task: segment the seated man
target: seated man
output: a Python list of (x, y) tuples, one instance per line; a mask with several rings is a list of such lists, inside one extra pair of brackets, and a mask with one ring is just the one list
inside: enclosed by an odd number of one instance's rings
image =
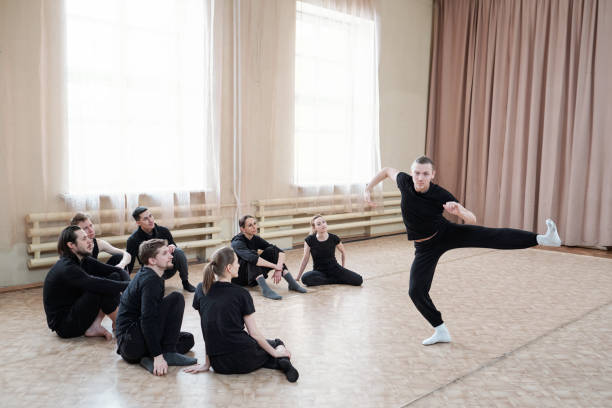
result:
[(153, 239), (141, 243), (139, 247), (139, 257), (145, 264), (134, 277), (121, 297), (116, 330), (118, 352), (126, 362), (133, 364), (138, 362), (150, 372), (160, 376), (166, 374), (168, 365), (189, 365), (197, 363), (197, 359), (181, 355), (187, 352), (195, 345), (192, 333), (180, 332), (185, 306), (184, 296), (176, 291), (164, 298), (164, 281), (161, 277), (165, 270), (172, 267), (172, 256), (165, 240)]
[(105, 240), (101, 239), (97, 239), (94, 226), (88, 215), (81, 213), (77, 213), (71, 220), (70, 225), (75, 225), (81, 228), (89, 238), (93, 240), (93, 248), (91, 258), (98, 259), (99, 252), (106, 252), (112, 255), (107, 262), (108, 265), (114, 265), (121, 269), (121, 274), (122, 280), (129, 280), (130, 278), (126, 270), (127, 265), (131, 262), (131, 256), (128, 252), (113, 246)]
[(121, 292), (127, 287), (128, 282), (121, 281), (118, 268), (101, 263), (90, 257), (93, 246), (92, 240), (88, 238), (84, 231), (77, 226), (69, 226), (62, 231), (58, 240), (58, 251), (61, 257), (46, 275), (43, 288), (43, 302), (49, 328), (63, 338), (77, 337), (84, 335), (90, 337), (101, 336), (109, 340), (113, 337), (101, 324), (105, 314), (109, 316), (114, 326)]
[[(232, 238), (231, 245), (234, 251), (238, 255), (240, 266), (237, 278), (232, 278), (232, 283), (238, 284), (244, 286), (252, 286), (259, 285), (262, 291), (263, 296), (275, 300), (279, 300), (283, 298), (267, 286), (266, 279), (269, 271), (274, 271), (273, 278), (274, 283), (278, 284), (282, 276), (288, 283), (289, 289), (302, 293), (308, 292), (297, 283), (289, 272), (284, 262), (286, 257), (283, 251), (257, 235), (257, 221), (253, 216), (245, 215), (239, 221), (240, 233)], [(258, 250), (263, 250), (262, 254), (258, 256)]]
[(162, 277), (166, 280), (174, 276), (177, 270), (182, 281), (183, 288), (189, 292), (194, 292), (195, 288), (188, 280), (188, 266), (186, 257), (183, 251), (176, 245), (170, 232), (167, 228), (155, 224), (153, 215), (146, 207), (140, 206), (133, 211), (132, 215), (139, 227), (131, 235), (128, 239), (126, 249), (132, 258), (128, 266), (128, 272), (132, 272), (135, 259), (138, 258), (140, 265), (145, 265), (144, 260), (138, 257), (139, 249), (139, 245), (143, 242), (155, 238), (164, 239), (169, 243), (168, 248), (174, 259), (173, 266), (169, 269), (165, 271)]

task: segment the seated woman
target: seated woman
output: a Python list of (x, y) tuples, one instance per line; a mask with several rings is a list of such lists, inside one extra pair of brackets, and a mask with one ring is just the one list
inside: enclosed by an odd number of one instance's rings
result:
[[(184, 370), (185, 372), (194, 373), (206, 371), (212, 366), (215, 372), (222, 374), (239, 374), (252, 372), (262, 367), (284, 371), (288, 381), (293, 382), (297, 381), (299, 374), (290, 361), (291, 354), (280, 339), (266, 340), (257, 327), (254, 316), (255, 309), (251, 295), (246, 289), (231, 283), (231, 279), (238, 277), (239, 259), (231, 248), (225, 247), (216, 251), (212, 256), (212, 261), (205, 266), (203, 283), (199, 284), (194, 295), (193, 307), (200, 312), (202, 330), (205, 343), (206, 357), (205, 364), (195, 365)], [(245, 324), (247, 331), (243, 331)]]
[[(357, 286), (362, 285), (363, 279), (359, 274), (344, 268), (346, 256), (343, 244), (338, 236), (327, 232), (327, 224), (322, 215), (317, 214), (311, 220), (312, 234), (305, 238), (303, 258), (300, 267), (297, 280), (301, 279), (304, 284), (308, 286), (313, 286), (331, 284), (345, 284)], [(305, 273), (302, 278), (302, 274), (309, 260), (310, 254), (312, 254), (313, 260), (313, 270)], [(341, 259), (342, 265), (338, 264), (335, 255), (336, 247), (341, 253)]]

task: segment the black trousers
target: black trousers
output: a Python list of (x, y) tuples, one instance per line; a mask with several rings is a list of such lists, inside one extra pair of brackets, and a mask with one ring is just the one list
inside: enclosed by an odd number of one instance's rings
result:
[[(118, 255), (113, 255), (107, 260), (106, 264), (116, 266), (122, 260), (123, 256), (116, 254)], [(120, 279), (118, 280), (128, 281), (130, 280), (130, 276), (128, 271), (124, 268), (120, 273)]]
[[(160, 308), (161, 347), (162, 353), (171, 352), (178, 352), (183, 354), (189, 351), (195, 344), (193, 334), (186, 332), (180, 332), (185, 306), (184, 297), (179, 292), (173, 292), (162, 300)], [(117, 337), (118, 348), (118, 352), (124, 360), (130, 363), (138, 363), (142, 357), (152, 357), (148, 349), (139, 323), (137, 321), (124, 333)]]
[[(55, 330), (58, 335), (63, 338), (70, 338), (83, 336), (85, 332), (91, 325), (101, 309), (106, 314), (110, 314), (116, 310), (119, 304), (120, 298), (120, 294), (113, 296), (103, 295), (91, 292), (86, 292), (78, 298), (60, 324)], [(119, 275), (114, 273), (109, 276), (119, 280)]]
[(179, 274), (182, 281), (188, 281), (188, 264), (186, 256), (182, 250), (177, 247), (173, 253), (173, 268), (164, 271), (162, 278), (166, 280), (170, 278), (175, 275), (178, 270)]
[(429, 293), (438, 260), (446, 251), (457, 248), (476, 247), (498, 249), (518, 249), (527, 248), (537, 245), (536, 234), (521, 230), (506, 228), (489, 228), (480, 226), (449, 223), (444, 229), (439, 231), (434, 237), (426, 241), (415, 242), (415, 258), (411, 266), (409, 292), (410, 297), (419, 311), (434, 328), (443, 323), (441, 315), (430, 298)]
[(333, 284), (344, 284), (356, 286), (360, 286), (363, 282), (362, 277), (358, 274), (339, 265), (335, 265), (335, 266), (325, 270), (314, 270), (304, 273), (301, 279), (304, 284), (308, 286), (313, 286)]
[[(239, 269), (237, 278), (232, 278), (232, 283), (234, 283), (243, 286), (256, 286), (257, 284), (256, 279), (262, 274), (266, 280), (267, 279), (270, 268), (257, 266), (239, 258)], [(264, 249), (265, 250), (258, 256), (265, 260), (275, 264), (278, 262), (278, 258), (280, 250), (277, 246), (272, 245)], [(287, 269), (285, 264), (283, 269)]]
[[(249, 373), (263, 367), (263, 368), (276, 369), (280, 370), (279, 361), (287, 357), (279, 358), (273, 357), (257, 344), (251, 348), (232, 353), (215, 356), (209, 356), (211, 365), (216, 373), (225, 374), (242, 374)], [(270, 340), (266, 341), (274, 348), (284, 344), (280, 339)]]

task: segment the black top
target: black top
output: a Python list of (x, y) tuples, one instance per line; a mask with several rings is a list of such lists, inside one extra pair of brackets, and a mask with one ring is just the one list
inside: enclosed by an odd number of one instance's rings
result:
[(119, 270), (115, 267), (104, 264), (90, 257), (86, 257), (80, 262), (74, 256), (62, 256), (55, 264), (46, 275), (43, 288), (43, 302), (49, 328), (54, 331), (61, 323), (79, 297), (86, 292), (97, 293), (103, 295), (115, 296), (127, 287), (128, 282), (106, 279), (110, 274)]
[(134, 324), (139, 323), (148, 349), (153, 357), (162, 353), (161, 342), (160, 311), (159, 311), (164, 295), (164, 281), (155, 271), (148, 267), (142, 267), (131, 281), (121, 297), (116, 323), (116, 335), (119, 340)]
[(417, 192), (414, 187), (413, 178), (404, 172), (399, 172), (396, 179), (398, 187), (401, 193), (401, 208), (403, 220), (406, 227), (409, 240), (413, 240), (425, 238), (431, 236), (439, 230), (445, 227), (448, 222), (442, 215), (444, 211), (443, 204), (450, 201), (457, 201), (453, 195), (443, 188), (431, 182), (429, 189), (424, 193)]
[(131, 255), (131, 259), (130, 263), (127, 267), (128, 271), (131, 273), (136, 259), (137, 259), (141, 265), (145, 264), (138, 257), (139, 246), (142, 242), (156, 238), (168, 240), (168, 245), (172, 244), (176, 246), (171, 233), (167, 228), (154, 224), (154, 227), (150, 235), (144, 232), (140, 227), (130, 235), (127, 241), (126, 251)]
[(98, 257), (99, 252), (99, 248), (97, 243), (97, 239), (95, 238), (93, 238), (93, 248), (91, 257), (95, 259), (99, 258)]
[[(232, 248), (239, 258), (248, 262), (254, 265), (257, 263), (259, 256), (257, 250), (263, 250), (273, 245), (268, 242), (264, 239), (257, 235), (255, 235), (249, 240), (242, 232), (232, 238), (231, 245)], [(278, 252), (284, 252), (280, 248)]]
[(329, 269), (331, 267), (338, 265), (335, 255), (336, 246), (341, 242), (340, 238), (334, 234), (328, 233), (329, 236), (327, 240), (323, 241), (319, 241), (316, 236), (316, 234), (312, 234), (306, 237), (304, 241), (308, 244), (313, 260), (313, 269), (321, 271)]
[(198, 285), (194, 296), (193, 307), (200, 312), (201, 326), (206, 348), (206, 353), (210, 356), (216, 356), (236, 352), (253, 347), (257, 342), (245, 331), (244, 316), (254, 313), (255, 309), (251, 295), (246, 289), (228, 282), (214, 282), (206, 295), (202, 292), (202, 282)]

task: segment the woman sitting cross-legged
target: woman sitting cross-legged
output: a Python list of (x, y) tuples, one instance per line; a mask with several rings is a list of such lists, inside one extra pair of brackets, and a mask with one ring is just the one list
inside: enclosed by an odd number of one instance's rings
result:
[[(363, 279), (359, 274), (344, 268), (346, 256), (344, 247), (338, 236), (327, 232), (327, 224), (325, 220), (321, 215), (317, 214), (311, 220), (312, 234), (306, 237), (304, 245), (304, 253), (297, 278), (298, 282), (300, 280), (307, 286), (313, 286), (331, 284), (345, 284), (357, 286), (362, 285)], [(302, 275), (311, 254), (313, 259), (313, 270)], [(342, 265), (338, 264), (335, 255), (336, 248), (340, 251)]]
[(239, 262), (232, 248), (224, 247), (216, 251), (212, 256), (212, 261), (205, 266), (203, 283), (199, 284), (194, 295), (193, 307), (200, 312), (202, 330), (205, 343), (206, 363), (185, 368), (184, 372), (195, 373), (206, 371), (212, 366), (215, 372), (222, 374), (239, 374), (252, 372), (262, 367), (284, 371), (288, 381), (293, 382), (297, 381), (299, 374), (290, 361), (291, 354), (280, 339), (266, 340), (257, 327), (254, 315), (255, 309), (251, 295), (246, 289), (231, 283), (231, 279), (238, 276)]

